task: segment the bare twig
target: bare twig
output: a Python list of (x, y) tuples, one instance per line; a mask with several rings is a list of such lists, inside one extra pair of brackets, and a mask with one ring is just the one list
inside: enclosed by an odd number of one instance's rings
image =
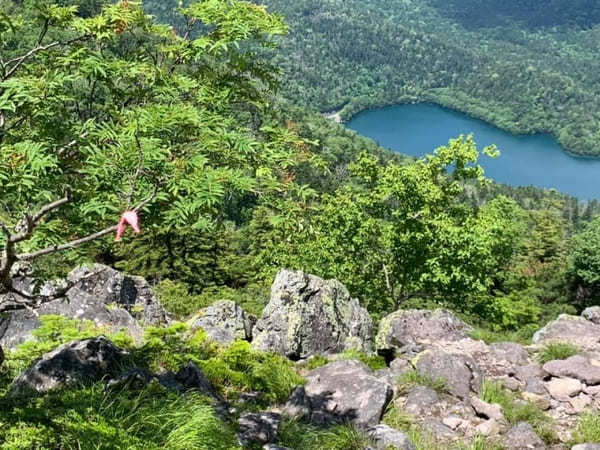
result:
[[(5, 67), (6, 67), (12, 64), (12, 66), (2, 77), (1, 81), (5, 81), (11, 77), (25, 62), (38, 53), (49, 50), (55, 47), (62, 46), (66, 46), (74, 43), (78, 41), (88, 39), (90, 35), (82, 35), (66, 41), (56, 41), (46, 45), (41, 45), (39, 40), (37, 45), (25, 54), (19, 57), (11, 59), (5, 63)], [(41, 36), (42, 40), (43, 36)]]
[(86, 131), (79, 136), (79, 139), (75, 139), (70, 142), (59, 148), (58, 148), (56, 152), (58, 156), (62, 156), (66, 151), (73, 147), (77, 145), (80, 139), (85, 139), (89, 134), (90, 133)]

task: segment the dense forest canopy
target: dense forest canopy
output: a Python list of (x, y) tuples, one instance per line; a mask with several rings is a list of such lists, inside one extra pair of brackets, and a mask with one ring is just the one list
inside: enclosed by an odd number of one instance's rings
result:
[[(190, 330), (189, 324), (218, 300), (229, 300), (258, 317), (267, 303), (269, 287), (280, 268), (297, 269), (343, 283), (375, 322), (398, 309), (447, 307), (476, 327), (472, 334), (490, 341), (529, 340), (536, 329), (562, 313), (577, 313), (600, 300), (600, 204), (530, 187), (515, 188), (491, 183), (478, 163), (480, 152), (495, 156), (497, 148), (477, 149), (472, 136), (458, 136), (419, 160), (395, 154), (325, 118), (319, 111), (340, 109), (345, 117), (365, 108), (390, 103), (429, 100), (463, 110), (517, 132), (552, 131), (570, 150), (598, 154), (599, 30), (592, 23), (548, 28), (537, 23), (521, 23), (518, 9), (506, 8), (507, 27), (490, 29), (469, 18), (469, 27), (453, 21), (468, 2), (440, 4), (418, 0), (268, 0), (269, 7), (241, 0), (168, 1), (0, 0), (0, 326), (9, 314), (31, 312), (55, 296), (35, 289), (39, 281), (63, 277), (77, 264), (99, 262), (146, 278), (163, 307), (176, 322), (170, 328), (146, 328), (141, 347), (121, 331), (109, 337), (128, 351), (126, 363), (138, 370), (121, 390), (111, 390), (100, 381), (40, 396), (7, 395), (14, 377), (43, 354), (73, 339), (94, 337), (107, 331), (91, 323), (54, 316), (44, 316), (32, 340), (0, 357), (0, 441), (10, 448), (240, 449), (234, 429), (210, 400), (241, 401), (225, 415), (281, 406), (303, 380), (294, 363), (280, 355), (258, 351), (243, 340), (219, 347), (202, 329)], [(292, 422), (283, 424), (279, 442), (297, 449), (365, 449), (370, 441), (345, 424), (325, 429)], [(192, 361), (216, 389), (208, 398), (195, 392), (172, 392), (153, 379), (137, 389), (140, 374), (174, 372)], [(514, 423), (544, 414), (524, 401), (511, 401)], [(378, 369), (387, 366), (381, 355), (349, 354), (341, 358), (361, 359)], [(18, 283), (24, 275), (36, 277), (26, 293)], [(307, 366), (329, 362), (320, 355), (303, 362)], [(126, 221), (139, 233), (120, 233)], [(51, 293), (65, 286), (51, 284)]]
[(547, 1), (531, 0), (511, 0), (500, 2), (492, 0), (432, 0), (432, 4), (443, 14), (455, 19), (467, 28), (500, 26), (516, 22), (529, 28), (535, 28), (565, 26), (583, 28), (589, 28), (600, 23), (600, 5), (594, 0), (551, 0)]
[[(588, 2), (550, 2), (555, 9), (550, 9), (549, 2), (534, 2), (544, 6), (539, 16), (545, 20), (560, 17), (576, 18), (585, 10), (587, 25), (555, 24), (551, 27), (531, 27), (517, 16), (505, 15), (520, 12), (529, 18), (536, 17), (536, 12), (518, 2), (486, 4), (474, 7), (472, 1), (443, 2), (391, 0), (358, 1), (308, 0), (300, 2), (284, 0), (264, 0), (273, 11), (283, 14), (291, 28), (290, 36), (281, 40), (281, 50), (275, 60), (285, 69), (284, 94), (298, 104), (324, 111), (340, 110), (346, 118), (365, 108), (407, 102), (430, 101), (462, 111), (516, 133), (551, 132), (569, 151), (585, 154), (597, 154), (600, 125), (597, 108), (600, 91), (598, 47), (600, 29), (593, 24), (597, 6), (587, 8)], [(501, 24), (483, 23), (483, 18), (504, 18)], [(456, 18), (452, 11), (468, 11), (469, 17)]]

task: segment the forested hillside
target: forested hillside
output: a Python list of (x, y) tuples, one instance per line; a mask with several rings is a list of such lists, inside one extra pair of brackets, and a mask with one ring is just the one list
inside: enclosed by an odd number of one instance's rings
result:
[(383, 0), (369, 1), (308, 1), (266, 0), (271, 9), (284, 15), (291, 28), (290, 36), (281, 40), (282, 49), (276, 59), (285, 69), (285, 90), (288, 97), (299, 103), (323, 111), (342, 110), (342, 117), (348, 117), (365, 108), (412, 101), (431, 101), (463, 111), (516, 133), (552, 132), (569, 151), (585, 154), (598, 154), (599, 119), (596, 112), (600, 91), (598, 53), (597, 5), (592, 2), (510, 2), (501, 6), (495, 2), (455, 0), (451, 2)]
[[(313, 110), (343, 107), (346, 115), (366, 106), (426, 98), (466, 110), (515, 130), (552, 130), (576, 150), (593, 152), (596, 144), (595, 73), (590, 70), (594, 31), (538, 31), (469, 31), (444, 19), (433, 6), (416, 2), (377, 1), (272, 2), (271, 8), (240, 0), (204, 0), (173, 9), (168, 2), (0, 0), (0, 448), (254, 449), (274, 441), (297, 450), (362, 450), (373, 443), (370, 426), (381, 423), (409, 432), (420, 449), (437, 449), (401, 406), (411, 388), (425, 388), (466, 410), (466, 428), (484, 423), (468, 401), (497, 403), (499, 428), (492, 443), (482, 433), (463, 433), (452, 442), (460, 449), (498, 448), (496, 440), (525, 425), (549, 444), (590, 442), (600, 426), (581, 410), (562, 414), (571, 397), (556, 393), (552, 405), (568, 435), (558, 437), (541, 405), (517, 397), (525, 382), (561, 384), (562, 365), (550, 376), (540, 375), (542, 363), (565, 359), (600, 341), (600, 299), (600, 222), (597, 201), (584, 204), (557, 192), (492, 184), (478, 164), (480, 153), (496, 154), (495, 147), (477, 148), (472, 136), (458, 136), (419, 160), (386, 151)], [(328, 378), (337, 390), (364, 388), (361, 392), (344, 391), (344, 401), (370, 400), (334, 422), (323, 422), (323, 395), (329, 387), (313, 387)], [(531, 356), (520, 344), (487, 345), (508, 339), (529, 344), (535, 331), (562, 313), (583, 313), (584, 317), (563, 316), (554, 326), (576, 334), (578, 346), (557, 346), (538, 333)], [(593, 362), (578, 360), (576, 393), (582, 401), (600, 402), (587, 371)], [(287, 401), (307, 414), (309, 420), (271, 420)], [(468, 346), (451, 355), (431, 346), (446, 338)], [(515, 365), (535, 364), (536, 374), (515, 379)], [(498, 366), (518, 385), (510, 393), (499, 380)], [(531, 40), (541, 49), (553, 48), (547, 57), (537, 55)], [(405, 313), (412, 322), (396, 328)], [(270, 10), (287, 12), (287, 22)], [(573, 64), (560, 71), (565, 57)]]

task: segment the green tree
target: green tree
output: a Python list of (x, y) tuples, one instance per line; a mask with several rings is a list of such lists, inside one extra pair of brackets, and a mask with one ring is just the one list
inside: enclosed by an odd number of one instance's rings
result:
[[(505, 211), (518, 207), (505, 198), (478, 212), (457, 201), (466, 180), (483, 180), (483, 171), (476, 163), (478, 155), (472, 136), (456, 139), (423, 160), (405, 164), (390, 163), (382, 167), (373, 156), (362, 153), (351, 168), (355, 181), (338, 189), (334, 194), (325, 194), (319, 203), (314, 203), (296, 219), (279, 221), (272, 234), (285, 237), (274, 246), (268, 246), (261, 255), (261, 264), (267, 267), (286, 265), (340, 280), (375, 313), (387, 311), (416, 296), (452, 300), (458, 308), (469, 309), (464, 299), (479, 292), (487, 292), (493, 283), (493, 274), (510, 260), (515, 247), (515, 232)], [(486, 153), (495, 153), (495, 149), (487, 148)]]
[(45, 0), (34, 0), (19, 4), (4, 0), (0, 17), (0, 182), (3, 190), (0, 200), (0, 293), (15, 294), (1, 297), (0, 311), (34, 307), (45, 298), (15, 291), (10, 274), (15, 263), (73, 249), (114, 233), (121, 213), (129, 210), (141, 214), (144, 228), (156, 224), (165, 229), (189, 228), (208, 231), (223, 220), (222, 210), (240, 198), (278, 195), (295, 187), (287, 178), (289, 169), (308, 154), (296, 151), (301, 142), (291, 130), (270, 125), (257, 127), (242, 118), (264, 108), (276, 86), (277, 69), (257, 57), (256, 49), (273, 47), (271, 37), (287, 30), (279, 17), (266, 13), (266, 8), (242, 1), (209, 0), (192, 4), (178, 11), (187, 28), (180, 34), (170, 26), (155, 23), (138, 2), (122, 1), (105, 5), (97, 15), (77, 14), (77, 6), (61, 6)]
[(579, 233), (573, 237), (573, 246), (572, 251), (569, 257), (569, 274), (574, 282), (576, 293), (576, 303), (581, 308), (593, 304), (600, 304), (600, 219), (596, 218), (591, 222)]

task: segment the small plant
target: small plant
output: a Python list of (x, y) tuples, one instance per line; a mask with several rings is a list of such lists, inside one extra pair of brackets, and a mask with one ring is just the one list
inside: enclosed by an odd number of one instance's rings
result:
[(557, 441), (557, 437), (552, 427), (551, 419), (546, 415), (536, 406), (533, 403), (516, 398), (516, 396), (505, 389), (500, 382), (492, 382), (488, 380), (484, 380), (481, 397), (485, 401), (489, 403), (496, 403), (501, 406), (505, 418), (511, 424), (515, 424), (521, 422), (528, 422), (536, 431), (543, 440), (548, 443), (553, 443)]
[(550, 343), (545, 346), (541, 352), (538, 357), (539, 361), (543, 364), (550, 361), (557, 360), (563, 360), (575, 355), (579, 352), (579, 349), (575, 346), (569, 343)]
[(387, 367), (384, 357), (374, 354), (368, 354), (355, 350), (347, 350), (340, 355), (339, 359), (345, 360), (349, 360), (353, 359), (362, 362), (366, 365), (372, 370), (376, 370), (383, 369)]
[(321, 367), (329, 363), (330, 362), (328, 358), (321, 355), (316, 355), (308, 359), (308, 360), (305, 367), (309, 370), (313, 370), (317, 368)]
[(280, 445), (295, 449), (310, 450), (362, 450), (373, 445), (373, 444), (366, 434), (349, 425), (339, 425), (326, 428), (321, 428), (293, 421), (288, 421), (281, 425), (278, 439)]
[(581, 415), (578, 425), (574, 433), (574, 437), (575, 443), (600, 442), (600, 415), (591, 411), (587, 411)]
[(396, 402), (392, 402), (388, 408), (383, 417), (383, 423), (384, 423), (392, 428), (406, 432), (409, 431), (415, 422), (414, 417), (407, 413), (397, 406)]
[(446, 389), (446, 381), (442, 378), (434, 379), (422, 374), (415, 370), (411, 370), (401, 375), (398, 379), (398, 388), (399, 392), (405, 392), (416, 385), (425, 386), (440, 392), (444, 392)]

